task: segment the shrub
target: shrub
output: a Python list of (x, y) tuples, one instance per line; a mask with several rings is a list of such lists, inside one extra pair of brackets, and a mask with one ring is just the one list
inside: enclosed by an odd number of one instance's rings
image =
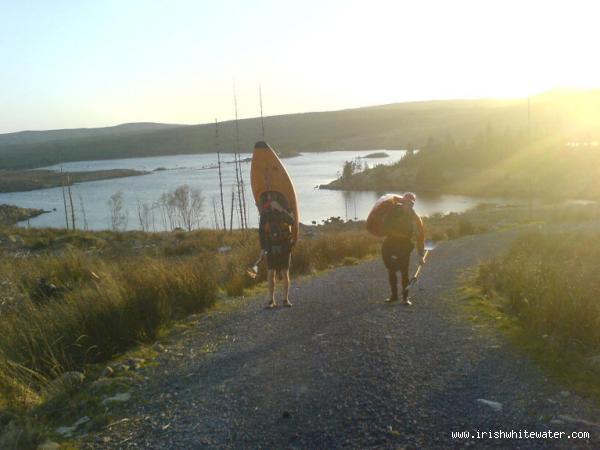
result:
[(458, 224), (458, 228), (457, 233), (458, 237), (463, 236), (471, 235), (476, 233), (476, 229), (474, 225), (469, 221), (465, 219), (461, 219)]
[(584, 235), (573, 233), (549, 233), (535, 232), (523, 235), (516, 241), (504, 256), (480, 266), (479, 273), (479, 282), (485, 291), (496, 291), (502, 294), (506, 299), (508, 311), (520, 318), (528, 328), (540, 334), (545, 334), (554, 336), (566, 345), (579, 347), (582, 351), (597, 353), (600, 349), (600, 306), (598, 302), (600, 291), (600, 280), (597, 275), (600, 270), (600, 235)]

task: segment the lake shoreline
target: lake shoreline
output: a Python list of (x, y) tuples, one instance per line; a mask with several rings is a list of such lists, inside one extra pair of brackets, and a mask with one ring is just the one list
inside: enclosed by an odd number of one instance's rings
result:
[(44, 189), (59, 187), (63, 186), (63, 180), (70, 185), (87, 182), (146, 175), (151, 172), (127, 169), (110, 169), (105, 170), (78, 172), (59, 172), (51, 170), (2, 171), (0, 171), (0, 193), (6, 193), (25, 192)]
[(22, 208), (14, 205), (0, 204), (0, 226), (10, 226), (15, 225), (20, 222), (23, 222), (49, 212), (51, 212), (43, 209), (27, 208)]
[[(236, 176), (232, 154), (221, 153), (222, 172), (223, 202), (220, 201), (220, 180), (217, 153), (212, 154), (169, 157), (127, 158), (63, 164), (62, 169), (70, 174), (80, 172), (94, 173), (112, 169), (145, 171), (149, 177), (135, 176), (76, 184), (72, 187), (73, 205), (77, 223), (82, 224), (86, 223), (90, 229), (99, 230), (110, 228), (111, 212), (109, 202), (114, 194), (121, 192), (123, 200), (123, 214), (127, 221), (126, 230), (139, 229), (144, 226), (157, 231), (170, 228), (167, 212), (162, 205), (161, 198), (184, 184), (201, 191), (204, 199), (201, 226), (210, 228), (222, 227), (222, 217), (221, 208), (224, 206), (228, 228), (233, 223), (236, 228), (239, 221), (238, 194), (235, 190)], [(376, 193), (357, 193), (349, 196), (341, 192), (314, 189), (336, 178), (336, 172), (348, 161), (377, 153), (373, 150), (358, 152), (340, 150), (333, 152), (307, 153), (283, 161), (286, 169), (294, 181), (302, 211), (300, 220), (307, 224), (314, 222), (319, 223), (332, 217), (358, 218), (364, 219), (377, 198)], [(59, 178), (54, 188), (25, 191), (0, 193), (0, 203), (15, 205), (25, 208), (42, 208), (53, 211), (31, 220), (31, 226), (57, 228), (64, 226), (64, 202)], [(435, 199), (422, 202), (424, 212), (451, 211), (461, 211), (471, 206), (473, 202), (467, 198)], [(387, 150), (387, 158), (378, 159), (377, 163), (394, 163), (401, 159), (405, 152)], [(251, 206), (248, 210), (248, 223), (253, 226), (258, 224), (258, 212)], [(244, 162), (242, 166), (244, 183), (249, 187), (250, 173), (250, 163)], [(37, 176), (41, 170), (60, 172), (60, 166), (48, 166), (37, 171), (25, 173)], [(139, 214), (142, 210), (147, 212), (148, 223), (140, 224)], [(249, 161), (251, 154), (242, 152), (239, 159)], [(246, 190), (246, 201), (253, 205), (250, 190)], [(232, 213), (232, 189), (236, 197)], [(215, 209), (217, 213), (218, 225), (215, 220)]]

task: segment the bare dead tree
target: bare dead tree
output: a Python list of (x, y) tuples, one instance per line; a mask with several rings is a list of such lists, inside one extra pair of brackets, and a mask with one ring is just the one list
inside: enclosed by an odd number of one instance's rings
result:
[(232, 187), (231, 200), (231, 204), (230, 223), (230, 227), (229, 229), (231, 234), (233, 227), (233, 219), (235, 204), (235, 191), (233, 185)]
[(217, 204), (215, 196), (212, 196), (211, 200), (212, 200), (213, 217), (214, 225), (215, 229), (219, 230), (220, 229), (219, 216), (217, 209)]
[(67, 204), (66, 197), (65, 179), (64, 178), (62, 164), (60, 169), (61, 175), (61, 182), (62, 192), (64, 207), (66, 226), (67, 231), (70, 228), (69, 223)]
[(128, 220), (128, 213), (124, 208), (123, 195), (123, 191), (118, 191), (110, 197), (107, 203), (109, 210), (110, 215), (111, 227), (113, 231), (121, 231), (126, 229)]
[(140, 228), (144, 231), (149, 231), (150, 227), (151, 216), (153, 216), (153, 210), (152, 206), (147, 203), (142, 203), (138, 197), (137, 202), (137, 211)]
[(238, 150), (238, 155), (240, 175), (241, 186), (242, 206), (243, 217), (242, 228), (246, 231), (248, 228), (248, 217), (246, 204), (246, 200), (245, 185), (243, 175), (243, 169), (241, 157)]
[(88, 230), (88, 224), (86, 212), (83, 198), (81, 192), (78, 192), (78, 195), (82, 214), (83, 224), (84, 230)]
[(237, 186), (236, 193), (238, 204), (236, 208), (238, 219), (238, 226), (243, 229), (243, 221), (242, 194), (241, 189), (240, 166), (239, 159), (237, 153), (234, 154), (236, 170)]
[(172, 231), (177, 227), (176, 222), (176, 216), (175, 207), (173, 203), (170, 199), (170, 193), (163, 193), (159, 199), (159, 203), (162, 211), (163, 217), (164, 228)]
[(142, 211), (142, 207), (140, 199), (136, 197), (137, 214), (140, 227), (142, 231), (145, 231), (145, 222), (143, 218)]
[(160, 212), (160, 216), (162, 228), (163, 230), (167, 230), (169, 229), (167, 217), (166, 213), (166, 209), (163, 202), (164, 193), (158, 200), (153, 203), (153, 209), (157, 210)]
[(236, 152), (234, 156), (236, 163), (236, 178), (238, 186), (238, 201), (239, 205), (240, 227), (245, 230), (247, 226), (247, 220), (245, 196), (245, 192), (241, 162), (240, 154), (238, 114), (236, 89), (234, 83), (234, 98), (235, 120), (236, 142)]
[(67, 176), (67, 186), (69, 201), (70, 206), (72, 223), (71, 222), (72, 228), (72, 230), (76, 230), (75, 213), (73, 201), (69, 176)]
[(226, 230), (227, 226), (225, 213), (224, 198), (223, 189), (222, 174), (222, 170), (220, 154), (220, 150), (218, 128), (218, 121), (215, 117), (215, 136), (217, 153), (218, 161), (219, 185), (220, 189), (220, 198), (222, 215), (223, 225), (223, 229)]
[(204, 199), (200, 190), (192, 188), (189, 185), (185, 184), (166, 194), (167, 204), (173, 213), (174, 223), (176, 223), (189, 231), (195, 228), (200, 223)]
[(152, 213), (151, 216), (152, 224), (152, 228), (153, 232), (156, 232), (156, 223), (155, 216), (154, 212), (156, 208), (155, 204), (152, 204), (151, 209)]

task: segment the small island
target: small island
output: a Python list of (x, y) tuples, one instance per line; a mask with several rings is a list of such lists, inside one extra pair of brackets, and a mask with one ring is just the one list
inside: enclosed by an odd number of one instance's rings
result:
[(385, 158), (389, 157), (389, 154), (384, 151), (381, 151), (377, 152), (371, 153), (365, 156), (359, 157), (361, 159), (372, 159)]
[(277, 153), (280, 158), (283, 159), (296, 157), (301, 155), (301, 153), (297, 151), (293, 150), (285, 150), (281, 151), (278, 151)]
[(3, 171), (0, 171), (0, 193), (20, 192), (59, 187), (64, 183), (72, 184), (77, 183), (110, 179), (127, 177), (145, 175), (150, 172), (125, 169), (112, 169), (108, 170), (77, 172), (67, 172), (61, 173), (56, 171), (46, 170)]

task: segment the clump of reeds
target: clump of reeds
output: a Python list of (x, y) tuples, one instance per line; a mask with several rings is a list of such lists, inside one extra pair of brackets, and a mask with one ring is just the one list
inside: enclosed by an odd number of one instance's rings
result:
[[(5, 400), (24, 405), (36, 402), (46, 383), (66, 371), (83, 371), (86, 364), (106, 361), (138, 343), (152, 341), (160, 330), (174, 320), (204, 309), (215, 303), (220, 291), (230, 295), (241, 295), (244, 290), (265, 279), (264, 264), (255, 280), (246, 275), (246, 267), (260, 254), (256, 233), (245, 234), (241, 232), (227, 233), (207, 230), (185, 233), (146, 234), (142, 233), (78, 233), (68, 238), (69, 245), (58, 247), (52, 243), (62, 239), (59, 232), (43, 230), (37, 235), (33, 233), (25, 234), (26, 239), (36, 240), (41, 237), (49, 244), (47, 251), (36, 251), (26, 258), (7, 254), (0, 263), (0, 278), (12, 288), (10, 305), (3, 307), (0, 317), (0, 392)], [(292, 260), (292, 273), (301, 274), (327, 268), (335, 264), (351, 264), (378, 249), (378, 241), (362, 231), (341, 231), (334, 233), (324, 233), (312, 239), (302, 239), (295, 248)], [(92, 252), (90, 242), (98, 244)]]

